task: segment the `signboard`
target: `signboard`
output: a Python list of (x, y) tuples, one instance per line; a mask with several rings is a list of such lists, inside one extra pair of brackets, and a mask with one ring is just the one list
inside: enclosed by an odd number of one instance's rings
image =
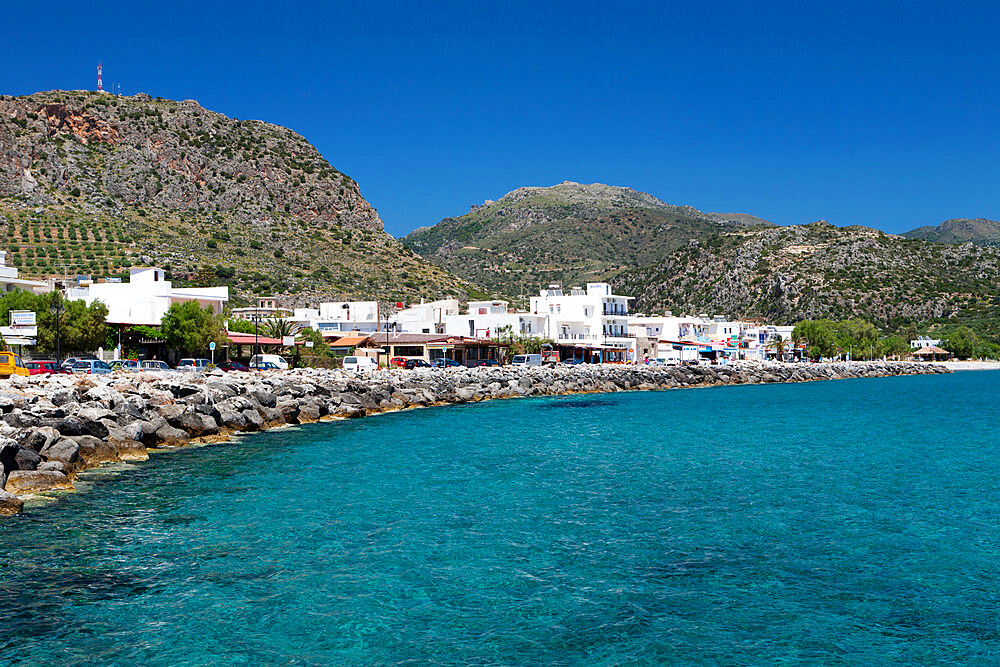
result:
[[(10, 327), (0, 327), (0, 332), (5, 338), (12, 339), (29, 339), (37, 336), (36, 313), (32, 311), (15, 311), (13, 310), (9, 312), (10, 318)], [(21, 344), (34, 344), (34, 340), (30, 343), (18, 343)]]
[(314, 345), (313, 341), (306, 341), (305, 343), (305, 347), (310, 348), (314, 347)]
[(290, 347), (295, 345), (295, 336), (282, 336), (282, 345), (286, 347)]
[(10, 326), (14, 327), (27, 326), (36, 326), (36, 313), (31, 311), (17, 311), (13, 310), (9, 312), (10, 316)]
[(213, 351), (216, 349), (216, 344), (213, 340), (211, 343), (210, 341), (209, 349)]

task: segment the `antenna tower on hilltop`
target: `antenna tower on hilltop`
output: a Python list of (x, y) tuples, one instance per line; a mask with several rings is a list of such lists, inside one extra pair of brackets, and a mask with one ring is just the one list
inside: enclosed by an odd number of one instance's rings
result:
[(102, 65), (99, 60), (99, 63), (97, 69), (98, 74), (97, 83), (97, 92), (103, 92), (102, 73)]

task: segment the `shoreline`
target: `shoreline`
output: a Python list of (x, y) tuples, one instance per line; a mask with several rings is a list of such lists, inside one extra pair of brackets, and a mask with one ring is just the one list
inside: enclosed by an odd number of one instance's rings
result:
[(279, 427), (353, 418), (417, 408), (508, 398), (630, 391), (654, 391), (687, 387), (798, 382), (952, 372), (946, 365), (903, 362), (848, 362), (813, 364), (742, 362), (719, 366), (650, 366), (616, 365), (460, 369), (382, 370), (361, 376), (340, 370), (298, 369), (268, 373), (134, 373), (99, 376), (15, 376), (0, 383), (0, 516), (21, 512), (25, 499), (48, 492), (74, 490), (78, 473), (109, 464), (146, 460), (153, 454), (180, 447), (231, 441), (236, 436)]

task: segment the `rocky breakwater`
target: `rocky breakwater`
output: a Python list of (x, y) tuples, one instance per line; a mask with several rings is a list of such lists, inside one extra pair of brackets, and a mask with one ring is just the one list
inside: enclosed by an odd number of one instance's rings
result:
[(665, 367), (620, 365), (379, 371), (362, 376), (334, 370), (299, 369), (269, 373), (145, 373), (98, 376), (51, 376), (15, 377), (0, 382), (0, 515), (21, 510), (24, 496), (39, 492), (71, 489), (77, 472), (105, 462), (146, 460), (149, 449), (182, 446), (194, 440), (224, 439), (231, 433), (260, 431), (276, 425), (310, 423), (326, 418), (354, 418), (368, 414), (411, 407), (460, 403), (508, 397), (631, 390), (649, 390), (708, 385), (783, 382), (948, 372), (944, 366), (904, 363), (780, 364), (743, 363), (723, 366)]

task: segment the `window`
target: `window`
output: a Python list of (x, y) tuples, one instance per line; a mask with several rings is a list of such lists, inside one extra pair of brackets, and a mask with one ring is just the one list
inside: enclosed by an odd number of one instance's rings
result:
[(406, 346), (400, 345), (398, 346), (393, 346), (393, 356), (416, 357), (422, 357), (424, 354), (424, 350), (423, 346)]

